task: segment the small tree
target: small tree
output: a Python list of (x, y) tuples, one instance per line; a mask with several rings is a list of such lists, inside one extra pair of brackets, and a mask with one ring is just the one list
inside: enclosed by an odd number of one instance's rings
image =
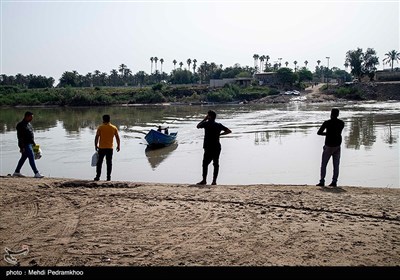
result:
[(282, 84), (282, 86), (289, 85), (291, 86), (296, 80), (296, 75), (294, 74), (290, 68), (283, 67), (277, 70), (277, 78), (278, 82)]
[(379, 62), (378, 58), (374, 49), (368, 48), (364, 55), (362, 48), (357, 48), (357, 50), (349, 50), (346, 55), (346, 63), (348, 63), (351, 69), (351, 73), (355, 76), (361, 81), (361, 79), (364, 75), (368, 75), (371, 80), (374, 75), (376, 70), (376, 66)]
[(379, 65), (379, 59), (376, 55), (376, 51), (374, 49), (370, 48), (368, 48), (365, 53), (364, 56), (364, 62), (362, 70), (363, 70), (363, 74), (368, 75), (368, 76), (372, 82), (374, 76), (377, 69), (376, 66)]
[(298, 74), (299, 83), (303, 82), (304, 81), (311, 81), (313, 79), (313, 75), (311, 71), (310, 71), (305, 67), (304, 67), (297, 72)]

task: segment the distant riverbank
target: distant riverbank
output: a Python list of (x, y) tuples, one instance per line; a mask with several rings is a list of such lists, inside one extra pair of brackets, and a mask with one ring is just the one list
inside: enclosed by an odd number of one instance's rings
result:
[(234, 85), (227, 85), (222, 88), (212, 88), (207, 85), (173, 87), (166, 85), (139, 88), (125, 87), (110, 88), (106, 87), (84, 88), (67, 88), (23, 89), (12, 86), (0, 86), (0, 106), (89, 106), (155, 104), (193, 104), (197, 105), (208, 104), (244, 103), (286, 103), (293, 100), (311, 102), (319, 102), (345, 100), (376, 100), (380, 101), (393, 100), (400, 100), (400, 83), (361, 83), (347, 86), (319, 84), (301, 91), (300, 96), (284, 95), (285, 90), (259, 86), (241, 87)]

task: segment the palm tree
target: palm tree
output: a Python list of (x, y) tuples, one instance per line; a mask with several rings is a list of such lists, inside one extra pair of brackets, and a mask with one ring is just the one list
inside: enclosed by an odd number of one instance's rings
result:
[(152, 57), (150, 58), (151, 64), (151, 73), (149, 74), (152, 74), (153, 60), (155, 59)]
[(398, 62), (399, 59), (400, 61), (400, 52), (395, 51), (397, 50), (392, 50), (385, 54), (386, 58), (383, 61), (391, 65), (391, 71), (393, 71), (394, 61)]
[[(88, 72), (85, 76), (86, 80), (89, 84), (90, 87), (93, 87), (92, 77), (92, 73)], [(17, 76), (19, 75), (17, 73), (16, 79), (17, 77), (17, 81), (18, 80)]]
[(126, 69), (125, 70), (125, 85), (127, 86), (129, 82), (133, 82), (132, 83), (134, 82), (133, 79), (132, 71), (128, 68)]
[(193, 59), (193, 73), (195, 73), (195, 71), (197, 64), (196, 65), (197, 61), (196, 59)]
[(304, 60), (305, 68), (307, 68), (308, 61), (306, 60), (305, 62)]
[(155, 71), (157, 71), (157, 64), (158, 58), (156, 57), (154, 57), (155, 67)]
[(317, 60), (318, 67), (320, 65), (321, 61), (319, 60)]
[(190, 66), (192, 62), (193, 61), (189, 58), (190, 59), (187, 59), (188, 69), (190, 72)]
[(101, 86), (106, 86), (107, 84), (107, 73), (103, 72), (102, 72), (99, 77), (99, 81)]
[(135, 76), (136, 76), (138, 83), (139, 86), (141, 86), (145, 84), (146, 75), (147, 75), (144, 71), (140, 71), (138, 72), (137, 72)]
[(264, 56), (266, 55), (262, 55), (259, 59), (260, 61), (260, 72), (262, 72), (263, 71), (262, 64), (264, 61), (266, 57)]
[(265, 67), (265, 69), (268, 69), (269, 67), (268, 60), (269, 62), (270, 57), (271, 56), (267, 55), (265, 57), (266, 62)]
[(160, 59), (161, 67), (161, 75), (163, 73), (162, 68), (162, 67), (164, 60), (163, 58)]
[(286, 61), (285, 63), (286, 67), (288, 66), (289, 62)]
[(132, 71), (128, 68), (127, 67), (124, 71), (124, 76), (126, 77), (131, 75), (132, 73)]
[(298, 62), (296, 61), (293, 62), (295, 66), (295, 69), (294, 69), (296, 73), (297, 67), (296, 66)]
[(258, 54), (254, 54), (253, 56), (255, 69), (257, 69), (258, 62), (259, 56)]
[(182, 69), (183, 63), (184, 62), (180, 62), (179, 65), (180, 65), (180, 69)]
[(119, 67), (119, 72), (121, 73), (121, 77), (123, 77), (125, 73), (125, 69), (128, 67), (124, 64), (121, 64)]
[(118, 86), (118, 82), (121, 78), (118, 75), (118, 71), (116, 69), (112, 69), (110, 72), (109, 81), (110, 81), (110, 85), (114, 86)]
[(174, 70), (175, 70), (177, 62), (174, 58), (173, 62), (174, 66)]

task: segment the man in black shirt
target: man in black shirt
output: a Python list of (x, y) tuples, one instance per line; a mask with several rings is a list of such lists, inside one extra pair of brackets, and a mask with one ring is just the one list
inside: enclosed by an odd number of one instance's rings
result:
[(17, 131), (18, 145), (20, 149), (21, 157), (14, 172), (13, 176), (18, 177), (26, 177), (20, 173), (21, 169), (27, 158), (28, 159), (31, 167), (35, 175), (33, 176), (36, 178), (40, 178), (45, 177), (39, 173), (35, 164), (35, 160), (34, 156), (33, 147), (35, 145), (33, 128), (30, 123), (33, 118), (33, 112), (26, 112), (22, 121), (17, 124), (16, 129)]
[(206, 116), (197, 126), (197, 128), (205, 128), (204, 142), (203, 143), (204, 153), (202, 165), (202, 175), (203, 179), (197, 184), (202, 185), (206, 185), (206, 181), (208, 170), (208, 166), (213, 160), (214, 169), (212, 185), (216, 185), (216, 182), (219, 170), (219, 158), (221, 150), (220, 137), (221, 135), (225, 135), (231, 133), (231, 130), (227, 128), (223, 125), (219, 123), (215, 122), (216, 117), (216, 113), (214, 111), (210, 110)]
[(344, 127), (344, 122), (338, 118), (339, 114), (339, 110), (335, 108), (331, 110), (331, 116), (330, 120), (325, 121), (320, 128), (317, 133), (319, 135), (325, 136), (325, 144), (323, 148), (322, 159), (321, 163), (320, 176), (320, 181), (317, 186), (325, 186), (326, 167), (331, 155), (333, 160), (333, 176), (331, 184), (329, 186), (337, 187), (337, 181), (339, 173), (339, 165), (340, 161), (342, 137), (341, 134)]

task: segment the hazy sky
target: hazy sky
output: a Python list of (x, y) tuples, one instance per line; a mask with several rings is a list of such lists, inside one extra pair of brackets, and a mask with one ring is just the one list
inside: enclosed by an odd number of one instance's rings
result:
[(329, 67), (338, 67), (344, 69), (345, 55), (348, 50), (372, 48), (376, 50), (380, 64), (377, 69), (382, 69), (384, 54), (391, 50), (400, 51), (400, 1), (268, 1), (167, 1), (67, 1), (1, 0), (1, 73), (9, 75), (28, 74), (51, 76), (58, 82), (63, 72), (76, 70), (83, 75), (96, 70), (110, 74), (111, 69), (117, 69), (122, 62), (135, 73), (141, 70), (150, 73), (150, 57), (164, 58), (163, 71), (169, 73), (173, 68), (173, 59), (186, 64), (187, 59), (197, 59), (198, 65), (204, 61), (222, 64), (224, 68), (238, 63), (242, 66), (254, 66), (253, 54), (269, 55), (272, 63), (282, 57), (282, 65), (288, 60), (290, 69), (294, 67), (293, 61), (297, 61), (299, 66), (304, 66), (304, 61), (308, 61), (308, 68), (314, 70), (317, 60), (321, 60), (321, 65), (327, 66), (329, 56)]

